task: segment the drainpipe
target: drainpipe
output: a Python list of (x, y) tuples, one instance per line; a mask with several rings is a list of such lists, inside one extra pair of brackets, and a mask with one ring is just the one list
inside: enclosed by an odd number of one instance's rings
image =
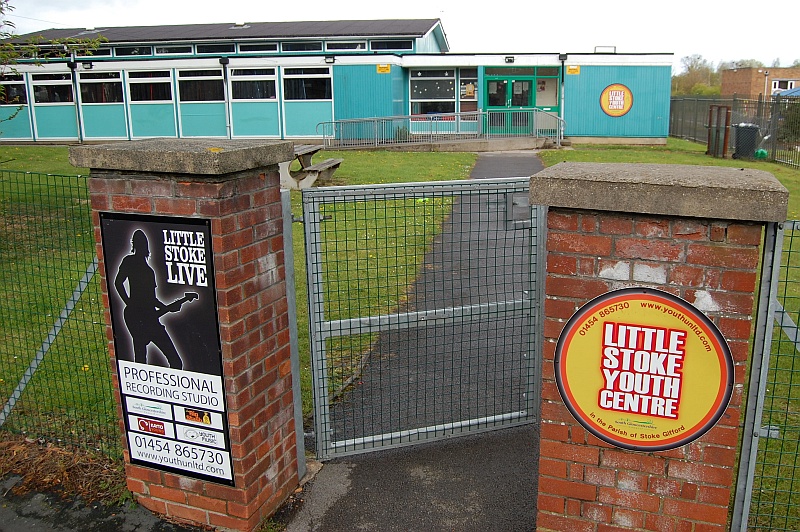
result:
[(226, 134), (228, 139), (232, 139), (231, 109), (230, 106), (230, 100), (228, 88), (228, 71), (227, 67), (230, 61), (228, 57), (224, 56), (219, 58), (219, 62), (223, 70), (223, 93), (225, 104), (225, 116)]
[(565, 99), (564, 95), (565, 77), (565, 62), (568, 58), (568, 54), (561, 53), (558, 57), (561, 63), (560, 90), (560, 110), (559, 114), (562, 121), (559, 127), (561, 128), (561, 133), (559, 141), (560, 146), (560, 141), (564, 136), (564, 124), (563, 120), (564, 112)]
[(76, 116), (78, 136), (79, 143), (83, 143), (84, 140), (82, 128), (83, 121), (82, 120), (82, 112), (80, 99), (79, 86), (77, 76), (77, 64), (74, 53), (70, 53), (70, 58), (67, 62), (67, 65), (70, 70), (73, 90), (73, 98), (76, 109)]

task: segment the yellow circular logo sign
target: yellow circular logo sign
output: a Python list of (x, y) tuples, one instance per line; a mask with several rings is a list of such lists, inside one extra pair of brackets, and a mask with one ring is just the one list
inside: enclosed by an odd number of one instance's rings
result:
[(715, 325), (691, 304), (669, 293), (649, 288), (626, 288), (605, 294), (587, 303), (568, 321), (558, 340), (555, 358), (555, 374), (558, 387), (566, 405), (581, 425), (607, 443), (630, 450), (657, 451), (680, 447), (698, 438), (714, 426), (728, 405), (733, 387), (733, 362), (728, 345)]
[(632, 92), (627, 86), (620, 84), (612, 84), (605, 88), (601, 94), (600, 103), (602, 110), (608, 115), (614, 117), (619, 117), (628, 113), (632, 107), (633, 103), (633, 96)]

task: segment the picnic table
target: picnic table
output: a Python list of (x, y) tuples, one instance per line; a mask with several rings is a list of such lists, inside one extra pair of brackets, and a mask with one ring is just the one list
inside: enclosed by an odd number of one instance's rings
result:
[(291, 170), (292, 161), (280, 163), (281, 187), (289, 189), (302, 189), (311, 187), (318, 178), (326, 179), (332, 176), (343, 160), (332, 158), (313, 164), (312, 159), (314, 155), (323, 149), (323, 145), (298, 144), (294, 146), (294, 158), (300, 165), (300, 170)]

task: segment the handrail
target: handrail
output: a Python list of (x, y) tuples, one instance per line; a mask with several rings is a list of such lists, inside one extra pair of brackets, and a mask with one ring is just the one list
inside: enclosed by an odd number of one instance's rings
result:
[(454, 113), (442, 113), (349, 119), (322, 122), (317, 125), (317, 134), (323, 138), (325, 148), (347, 148), (389, 146), (455, 141), (529, 137), (551, 139), (557, 146), (561, 145), (565, 128), (565, 121), (556, 114), (536, 109), (509, 109), (501, 110)]

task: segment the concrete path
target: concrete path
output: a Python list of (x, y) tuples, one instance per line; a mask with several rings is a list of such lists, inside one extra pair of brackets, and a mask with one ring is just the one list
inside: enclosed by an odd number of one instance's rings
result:
[[(312, 482), (305, 487), (302, 506), (288, 524), (288, 532), (320, 531), (327, 532), (362, 530), (391, 530), (526, 531), (535, 529), (535, 483), (537, 463), (536, 427), (529, 425), (404, 448), (380, 451), (328, 461)], [(541, 161), (532, 152), (500, 152), (480, 155), (471, 177), (475, 179), (495, 177), (527, 176), (542, 169)]]

